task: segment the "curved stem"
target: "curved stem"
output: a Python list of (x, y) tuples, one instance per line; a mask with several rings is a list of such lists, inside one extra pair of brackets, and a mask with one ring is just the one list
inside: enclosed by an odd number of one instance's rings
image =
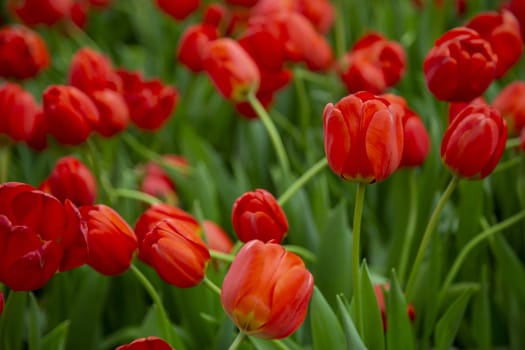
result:
[(352, 239), (352, 273), (354, 297), (355, 306), (357, 311), (356, 314), (356, 322), (355, 322), (358, 333), (361, 333), (362, 329), (361, 324), (361, 314), (362, 310), (361, 307), (359, 277), (360, 253), (360, 243), (361, 225), (363, 208), (364, 204), (366, 184), (364, 183), (359, 183), (356, 193), (353, 222)]
[(345, 30), (344, 19), (343, 17), (345, 14), (343, 3), (343, 0), (337, 0), (336, 3), (335, 29), (335, 51), (336, 57), (341, 58), (344, 54), (346, 49), (345, 46), (346, 39), (345, 38)]
[(221, 289), (206, 276), (205, 276), (202, 282), (211, 290), (215, 293), (219, 295), (220, 298), (221, 294)]
[(231, 263), (234, 260), (235, 256), (230, 254), (225, 253), (215, 250), (209, 249), (209, 250), (211, 257), (216, 259)]
[(119, 197), (128, 198), (138, 200), (146, 203), (152, 205), (162, 203), (162, 201), (155, 197), (143, 192), (140, 192), (135, 190), (120, 188), (115, 188), (117, 189), (112, 189), (110, 194)]
[(508, 149), (517, 147), (521, 145), (521, 139), (520, 137), (516, 137), (507, 140), (505, 148)]
[(418, 199), (416, 182), (415, 169), (410, 169), (409, 178), (409, 215), (408, 220), (407, 227), (404, 239), (399, 267), (399, 279), (400, 283), (404, 284), (406, 272), (408, 261), (410, 254), (410, 250), (412, 242), (416, 227), (417, 220), (418, 206)]
[(445, 191), (441, 196), (433, 212), (425, 230), (414, 262), (409, 277), (406, 289), (407, 301), (411, 300), (415, 279), (425, 253), (434, 231), (442, 210), (457, 185), (459, 178), (454, 176), (449, 183)]
[(277, 130), (269, 115), (256, 96), (253, 93), (248, 95), (248, 101), (259, 117), (267, 131), (269, 135), (274, 148), (278, 158), (281, 168), (285, 175), (289, 174), (290, 170), (290, 166), (283, 143)]
[(246, 334), (241, 331), (240, 331), (228, 349), (229, 350), (236, 350), (238, 349), (245, 338), (246, 336)]
[(284, 245), (283, 247), (288, 251), (294, 253), (298, 255), (305, 260), (309, 261), (310, 262), (315, 263), (317, 259), (316, 255), (307, 249), (303, 247), (295, 245)]
[(317, 162), (307, 171), (292, 184), (278, 199), (278, 203), (282, 206), (301, 188), (312, 178), (324, 168), (328, 163), (328, 162), (325, 156)]

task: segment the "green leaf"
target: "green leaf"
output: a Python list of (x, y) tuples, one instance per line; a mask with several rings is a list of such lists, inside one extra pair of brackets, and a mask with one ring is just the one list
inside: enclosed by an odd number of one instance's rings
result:
[(58, 325), (46, 335), (42, 339), (40, 350), (65, 350), (66, 340), (70, 324), (70, 320), (66, 320)]
[(364, 261), (361, 268), (360, 275), (361, 273), (360, 279), (362, 318), (363, 329), (362, 334), (364, 342), (369, 350), (385, 350), (383, 326), (382, 320), (373, 285), (372, 284), (366, 261)]
[(24, 321), (24, 317), (27, 301), (28, 292), (17, 292), (11, 291), (8, 295), (4, 310), (0, 318), (0, 348), (3, 349), (17, 350), (22, 348), (23, 343)]
[(36, 350), (40, 349), (41, 338), (40, 315), (40, 311), (38, 303), (33, 293), (29, 293), (28, 318), (28, 344), (30, 350)]
[(387, 324), (387, 329), (386, 333), (387, 341), (387, 349), (393, 350), (398, 349), (411, 350), (415, 348), (413, 332), (412, 331), (412, 325), (407, 312), (407, 304), (404, 293), (402, 291), (394, 271), (392, 270), (390, 282), (390, 289), (387, 294), (386, 302)]
[(491, 314), (488, 275), (488, 269), (486, 265), (484, 265), (482, 270), (481, 283), (481, 292), (476, 296), (474, 301), (473, 316), (472, 323), (473, 321), (473, 332), (476, 336), (474, 338), (480, 350), (488, 350), (492, 349), (491, 324)]
[(318, 288), (314, 286), (314, 290), (311, 302), (310, 309), (311, 328), (313, 341), (313, 350), (340, 349), (346, 348), (345, 338), (341, 327), (335, 314), (326, 300)]
[(459, 328), (460, 324), (463, 319), (463, 315), (469, 301), (475, 290), (474, 288), (467, 288), (461, 295), (447, 310), (438, 322), (435, 331), (435, 350), (448, 350), (452, 344)]
[(366, 350), (366, 347), (358, 333), (356, 328), (350, 315), (350, 307), (346, 298), (342, 295), (337, 295), (337, 302), (339, 310), (343, 323), (343, 327), (347, 345), (347, 350)]

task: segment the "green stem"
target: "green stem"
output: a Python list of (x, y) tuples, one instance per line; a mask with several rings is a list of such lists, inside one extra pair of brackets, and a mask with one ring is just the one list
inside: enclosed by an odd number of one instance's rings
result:
[(289, 163), (283, 143), (277, 130), (272, 120), (267, 112), (260, 102), (254, 94), (248, 94), (248, 101), (259, 117), (267, 131), (269, 135), (279, 161), (282, 170), (286, 176), (290, 173), (290, 167)]
[(95, 50), (102, 52), (102, 51), (96, 42), (92, 38), (87, 35), (85, 31), (70, 22), (66, 24), (66, 31), (70, 38), (81, 48), (86, 47), (90, 47)]
[(283, 247), (288, 251), (296, 254), (303, 258), (303, 259), (308, 261), (312, 263), (315, 263), (317, 259), (316, 255), (307, 249), (303, 247), (295, 245), (284, 245)]
[(325, 156), (317, 162), (291, 185), (278, 199), (278, 203), (282, 206), (301, 188), (313, 177), (327, 166), (329, 164)]
[(411, 248), (412, 242), (416, 227), (417, 220), (418, 206), (418, 199), (415, 173), (416, 169), (410, 169), (409, 178), (409, 214), (406, 232), (404, 238), (403, 246), (401, 254), (401, 258), (399, 268), (399, 279), (400, 283), (404, 284), (405, 280), (406, 271)]
[(414, 262), (408, 280), (406, 290), (407, 300), (410, 301), (411, 299), (416, 276), (431, 238), (433, 234), (442, 210), (457, 185), (459, 178), (454, 175), (438, 202), (433, 212), (425, 230)]
[(347, 13), (344, 11), (343, 0), (337, 0), (336, 3), (335, 31), (335, 53), (337, 58), (341, 58), (344, 54), (346, 49), (345, 46), (346, 41), (345, 36), (345, 18), (342, 17)]
[(274, 343), (278, 349), (285, 350), (290, 350), (290, 348), (280, 339), (275, 339), (271, 342)]
[(517, 147), (521, 145), (521, 139), (520, 137), (516, 137), (516, 138), (509, 139), (507, 140), (505, 148), (508, 149)]
[(8, 178), (8, 174), (10, 157), (10, 147), (6, 145), (2, 145), (4, 146), (0, 146), (0, 184), (6, 182)]
[(206, 276), (205, 276), (203, 280), (203, 283), (211, 290), (215, 293), (219, 295), (220, 298), (221, 294), (221, 289)]
[(361, 319), (362, 319), (361, 315), (362, 311), (361, 304), (359, 278), (360, 252), (360, 243), (361, 225), (364, 202), (365, 196), (366, 184), (360, 182), (356, 192), (353, 222), (352, 239), (352, 273), (354, 296), (354, 300), (357, 312), (356, 313), (356, 326), (357, 330), (360, 335), (362, 330)]
[(231, 263), (234, 260), (235, 256), (230, 254), (225, 253), (215, 250), (209, 249), (209, 250), (211, 257), (216, 259)]
[(228, 349), (229, 350), (236, 350), (238, 349), (245, 338), (246, 336), (246, 334), (241, 331), (239, 331), (239, 332), (234, 340)]
[(110, 195), (120, 197), (133, 199), (141, 201), (151, 205), (162, 203), (162, 201), (157, 198), (146, 193), (134, 190), (121, 188), (115, 188), (117, 189), (112, 189)]
[(440, 296), (438, 298), (439, 304), (443, 299), (445, 294), (449, 288), (456, 275), (468, 254), (479, 244), (493, 235), (516, 223), (525, 218), (525, 210), (520, 212), (491, 227), (486, 228), (467, 243), (463, 248), (450, 269), (441, 288)]

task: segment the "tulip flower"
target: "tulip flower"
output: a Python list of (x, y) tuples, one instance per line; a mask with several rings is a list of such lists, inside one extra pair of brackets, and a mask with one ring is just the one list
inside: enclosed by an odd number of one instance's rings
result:
[(306, 316), (309, 301), (313, 291), (314, 281), (312, 274), (307, 270), (302, 260), (296, 255), (287, 251), (280, 245), (273, 243), (264, 243), (258, 240), (253, 240), (244, 245), (237, 254), (225, 277), (222, 285), (221, 300), (224, 310), (241, 331), (249, 335), (269, 339), (277, 339), (287, 337), (300, 327)]
[(129, 123), (130, 117), (128, 106), (122, 94), (110, 89), (94, 91), (91, 96), (90, 96), (96, 107), (99, 113), (99, 122), (96, 126), (96, 131), (101, 135), (109, 138), (122, 131), (126, 128)]
[(380, 34), (376, 33), (369, 33), (364, 36), (355, 43), (350, 52), (344, 55), (339, 65), (339, 72), (340, 76), (347, 88), (348, 92), (353, 93), (363, 90), (376, 94), (382, 93), (388, 88), (393, 86), (400, 80), (404, 73), (406, 64), (406, 56), (403, 47), (398, 43), (393, 41), (389, 41)]
[(296, 3), (297, 11), (307, 18), (321, 34), (327, 34), (330, 30), (334, 21), (335, 15), (334, 5), (330, 1), (326, 0), (297, 0)]
[(73, 3), (72, 0), (8, 0), (8, 4), (7, 4), (9, 11), (18, 17), (21, 21), (27, 25), (32, 26), (39, 24), (51, 26), (55, 24), (59, 21), (66, 18)]
[(488, 87), (494, 79), (498, 57), (493, 51), (489, 42), (485, 40), (474, 30), (464, 27), (459, 27), (450, 30), (436, 40), (435, 45), (428, 53), (423, 63), (423, 68), (426, 82), (429, 90), (437, 99), (447, 101), (469, 101), (481, 95)]
[(151, 337), (137, 339), (128, 344), (119, 346), (114, 350), (175, 350), (171, 347), (163, 339), (153, 336), (149, 336)]
[(199, 72), (203, 70), (202, 61), (205, 51), (206, 46), (212, 41), (218, 38), (219, 34), (216, 27), (208, 24), (198, 24), (187, 27), (180, 38), (177, 53), (177, 58), (179, 62), (187, 67), (194, 72)]
[(164, 281), (180, 288), (189, 288), (197, 285), (203, 280), (210, 258), (210, 254), (205, 244), (198, 234), (199, 227), (185, 222), (181, 220), (165, 219), (156, 224), (151, 230), (147, 232), (142, 241), (139, 257), (154, 268), (155, 270)]
[(506, 4), (506, 8), (512, 12), (515, 16), (520, 24), (522, 36), (522, 39), (525, 40), (525, 0), (510, 0), (510, 2)]
[(200, 0), (179, 0), (175, 1), (171, 0), (155, 0), (156, 5), (166, 14), (173, 18), (177, 20), (183, 20), (195, 11), (196, 11), (200, 4)]
[[(383, 325), (383, 329), (386, 333), (387, 329), (387, 311), (386, 304), (384, 299), (383, 288), (387, 291), (390, 289), (390, 284), (387, 283), (382, 285), (380, 284), (374, 284), (374, 290), (381, 315)], [(415, 320), (415, 311), (413, 305), (409, 304), (407, 307), (407, 313), (410, 320), (413, 321)]]
[(520, 25), (516, 18), (510, 11), (502, 10), (501, 13), (495, 12), (485, 12), (477, 14), (473, 19), (466, 24), (466, 26), (473, 29), (479, 33), (481, 37), (489, 42), (495, 55), (497, 56), (495, 78), (501, 78), (513, 65), (517, 63), (523, 51), (523, 42), (520, 30)]
[(106, 275), (111, 276), (120, 274), (129, 269), (133, 255), (137, 248), (137, 239), (132, 229), (118, 213), (114, 209), (102, 204), (83, 206), (79, 210), (83, 218), (87, 223), (88, 230), (86, 237), (88, 248), (87, 264), (100, 273)]
[(89, 97), (80, 90), (72, 86), (58, 85), (51, 85), (44, 91), (43, 98), (43, 105), (46, 123), (49, 131), (60, 143), (67, 145), (77, 145), (84, 142), (99, 123), (99, 114), (95, 105)]
[(217, 89), (223, 97), (234, 102), (240, 102), (246, 100), (249, 94), (256, 92), (260, 82), (260, 74), (256, 64), (244, 49), (235, 41), (229, 38), (220, 38), (209, 43), (203, 61), (203, 67)]
[[(143, 176), (140, 185), (141, 191), (155, 197), (166, 200), (174, 205), (177, 201), (176, 185), (163, 168), (163, 167), (156, 162), (150, 161), (143, 168)], [(161, 157), (168, 163), (178, 167), (182, 173), (186, 173), (188, 166), (188, 162), (184, 157), (175, 155), (165, 155)]]
[(43, 183), (40, 187), (44, 191), (50, 193), (62, 202), (68, 199), (78, 206), (94, 204), (97, 192), (97, 184), (94, 176), (91, 171), (86, 165), (76, 158), (72, 156), (66, 156), (59, 159), (56, 163), (50, 175)]
[(65, 271), (79, 266), (85, 263), (87, 252), (87, 248), (84, 236), (87, 228), (75, 206), (67, 199), (63, 204), (53, 196), (37, 190), (30, 185), (13, 182), (0, 184), (0, 282), (17, 291), (23, 290), (27, 291), (41, 288), (58, 271)]
[(485, 105), (487, 104), (483, 97), (481, 96), (480, 96), (471, 101), (467, 102), (457, 101), (459, 102), (452, 102), (449, 104), (448, 113), (448, 124), (450, 124), (457, 114), (466, 107), (471, 104), (481, 104)]
[(229, 236), (224, 230), (224, 229), (217, 224), (209, 220), (204, 220), (203, 224), (204, 228), (205, 237), (206, 243), (210, 249), (225, 253), (230, 253), (234, 246), (232, 241)]
[(273, 240), (279, 244), (288, 232), (288, 222), (284, 212), (273, 195), (267, 191), (260, 188), (253, 192), (247, 192), (237, 198), (233, 205), (232, 212), (232, 223), (239, 240), (246, 242), (256, 239), (266, 242)]
[(158, 79), (146, 80), (137, 72), (131, 72), (123, 70), (117, 70), (117, 73), (123, 81), (123, 95), (129, 110), (131, 120), (138, 127), (145, 130), (152, 131), (159, 129), (165, 124), (174, 110), (179, 99), (179, 92), (173, 87), (166, 85)]
[(25, 79), (34, 77), (44, 69), (48, 67), (50, 60), (46, 44), (39, 34), (30, 29), (20, 25), (14, 25), (10, 26), (6, 26), (0, 29), (0, 77), (8, 78)]
[(486, 105), (474, 105), (466, 106), (452, 121), (445, 132), (441, 147), (441, 158), (450, 171), (457, 176), (468, 179), (482, 179), (489, 175), (497, 165), (504, 151), (507, 137), (507, 126), (505, 121), (496, 109)]
[(340, 100), (335, 106), (331, 103), (327, 104), (324, 110), (324, 146), (329, 166), (336, 174), (344, 179), (366, 183), (371, 183), (384, 180), (392, 174), (398, 167), (401, 161), (403, 153), (403, 127), (401, 118), (389, 108), (389, 102), (368, 92), (360, 92), (347, 96)]
[(511, 83), (501, 90), (494, 100), (492, 106), (497, 109), (506, 120), (512, 133), (517, 135), (525, 126), (525, 82), (521, 81), (516, 81)]

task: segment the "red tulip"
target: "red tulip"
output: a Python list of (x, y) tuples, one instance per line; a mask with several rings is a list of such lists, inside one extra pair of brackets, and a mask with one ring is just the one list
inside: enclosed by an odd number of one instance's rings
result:
[(277, 339), (287, 337), (300, 327), (306, 316), (309, 301), (313, 291), (314, 281), (312, 274), (306, 269), (304, 263), (297, 255), (286, 251), (283, 246), (273, 243), (264, 243), (258, 240), (253, 240), (244, 245), (236, 256), (225, 277), (222, 285), (221, 300), (224, 310), (241, 331), (248, 335), (270, 339)]
[(227, 3), (231, 5), (236, 5), (240, 6), (251, 7), (255, 5), (258, 1), (259, 0), (226, 0)]
[(152, 336), (145, 338), (139, 338), (128, 344), (119, 346), (114, 350), (174, 350), (170, 345), (160, 338)]
[(27, 79), (35, 76), (44, 69), (48, 67), (50, 60), (46, 44), (39, 34), (26, 27), (20, 25), (4, 26), (0, 31), (0, 76), (6, 78)]
[[(144, 167), (144, 174), (141, 181), (140, 187), (141, 191), (150, 195), (167, 200), (174, 204), (177, 200), (176, 185), (165, 171), (162, 166), (155, 162), (148, 162)], [(178, 167), (182, 173), (186, 173), (188, 168), (188, 161), (183, 157), (175, 155), (164, 155), (162, 158), (168, 163)]]
[(204, 69), (218, 90), (224, 98), (237, 102), (245, 101), (249, 94), (255, 92), (259, 86), (260, 78), (260, 74), (256, 64), (244, 49), (235, 41), (229, 38), (221, 38), (211, 42), (208, 46), (203, 61), (203, 65)]
[(41, 186), (42, 190), (46, 191), (54, 196), (62, 202), (68, 199), (78, 206), (93, 204), (95, 201), (97, 190), (97, 186), (95, 178), (89, 168), (75, 157), (71, 156), (66, 156), (59, 159), (56, 163), (51, 173)]
[[(383, 288), (388, 292), (391, 286), (387, 283), (382, 285), (380, 284), (374, 284), (374, 290), (376, 297), (379, 309), (381, 314), (383, 326), (383, 329), (386, 333), (387, 329), (387, 311), (386, 304), (384, 299)], [(415, 311), (413, 306), (410, 303), (407, 307), (407, 313), (410, 320), (413, 321), (415, 320)]]
[(32, 26), (39, 24), (44, 24), (50, 26), (67, 17), (67, 16), (72, 5), (72, 0), (8, 0), (8, 9), (27, 25)]
[(142, 76), (137, 72), (130, 72), (123, 70), (118, 70), (117, 73), (121, 77), (123, 84), (123, 95), (128, 107), (131, 119), (137, 127), (146, 130), (153, 131), (162, 127), (171, 115), (175, 108), (179, 98), (179, 92), (173, 87), (166, 85), (157, 79), (149, 80), (144, 80)]
[(510, 1), (506, 6), (515, 16), (519, 22), (521, 27), (522, 39), (524, 39), (525, 41), (525, 0), (510, 0)]
[(140, 257), (144, 257), (144, 261), (153, 267), (162, 279), (166, 282), (180, 288), (187, 288), (195, 286), (199, 284), (205, 276), (206, 269), (210, 259), (210, 254), (205, 244), (198, 234), (200, 228), (181, 220), (165, 219), (157, 223), (145, 236), (140, 247)]
[(504, 151), (507, 137), (507, 126), (505, 121), (497, 110), (487, 105), (476, 104), (471, 104), (462, 110), (452, 121), (445, 133), (441, 146), (441, 157), (444, 163), (452, 173), (460, 177), (468, 179), (481, 179), (489, 175), (497, 165)]
[(218, 28), (228, 15), (228, 9), (221, 3), (209, 3), (205, 8), (203, 12), (203, 18), (202, 23), (205, 25), (209, 25)]
[(334, 6), (330, 1), (326, 0), (297, 0), (296, 3), (297, 11), (307, 18), (314, 26), (320, 33), (325, 34), (329, 32), (331, 28), (334, 21), (335, 15)]
[(87, 223), (88, 231), (86, 236), (88, 248), (87, 264), (100, 273), (106, 275), (111, 276), (120, 274), (129, 269), (133, 255), (137, 248), (137, 239), (132, 229), (118, 213), (114, 209), (101, 204), (96, 205), (90, 205), (81, 207), (80, 212), (82, 216)]
[(493, 107), (497, 109), (506, 120), (512, 133), (517, 135), (525, 126), (525, 82), (521, 81), (516, 81), (506, 86), (496, 97), (492, 103)]
[(207, 24), (198, 24), (187, 27), (180, 38), (177, 53), (177, 58), (179, 62), (187, 67), (194, 72), (199, 72), (203, 70), (202, 62), (206, 47), (210, 42), (218, 38), (219, 34), (217, 29), (215, 26)]
[(115, 91), (108, 89), (92, 92), (91, 98), (95, 105), (99, 113), (100, 120), (96, 127), (96, 131), (101, 135), (105, 137), (111, 137), (125, 129), (129, 123), (130, 117), (130, 113), (123, 95)]
[(459, 102), (452, 102), (449, 104), (448, 115), (448, 124), (450, 124), (457, 114), (466, 107), (471, 104), (481, 104), (486, 105), (485, 99), (481, 96), (480, 96), (471, 101), (467, 102), (457, 101)]
[(396, 42), (387, 40), (381, 35), (377, 33), (371, 33), (364, 36), (358, 41), (354, 45), (351, 51), (344, 56), (340, 63), (340, 76), (350, 93), (354, 93), (358, 91), (365, 90), (375, 94), (383, 93), (386, 89), (393, 86), (400, 80), (404, 73), (406, 64), (406, 59), (405, 52), (402, 46)]
[(166, 14), (177, 20), (183, 20), (195, 11), (196, 11), (200, 4), (200, 0), (175, 0), (177, 1), (169, 0), (155, 0), (157, 6)]
[(3, 312), (5, 300), (4, 302), (4, 295), (0, 290), (0, 317)]
[(492, 49), (490, 43), (485, 40), (474, 30), (464, 27), (459, 27), (448, 31), (436, 41), (434, 46), (426, 56), (423, 65), (426, 83), (432, 94), (439, 100), (452, 101), (469, 101), (481, 95), (488, 87), (494, 79), (496, 70), (497, 58)]
[(230, 253), (233, 248), (233, 243), (230, 238), (228, 234), (224, 230), (224, 229), (215, 223), (209, 220), (204, 220), (203, 224), (204, 228), (205, 238), (207, 245), (210, 249), (225, 253)]
[(232, 214), (232, 223), (239, 240), (246, 242), (256, 239), (266, 242), (273, 241), (280, 243), (288, 232), (288, 222), (285, 214), (277, 201), (271, 193), (262, 189), (258, 189), (253, 192), (246, 192), (237, 199), (233, 205)]
[(389, 108), (389, 102), (368, 92), (359, 92), (348, 96), (340, 100), (335, 106), (331, 103), (327, 104), (324, 110), (324, 146), (329, 165), (336, 174), (344, 179), (368, 183), (384, 180), (392, 174), (398, 167), (401, 161), (403, 153), (403, 127), (401, 118)]
[(46, 122), (49, 132), (61, 143), (67, 145), (77, 145), (84, 142), (89, 136), (94, 129), (96, 129), (99, 122), (99, 114), (97, 108), (89, 97), (80, 90), (72, 86), (58, 85), (51, 85), (44, 91), (43, 98), (43, 105)]

